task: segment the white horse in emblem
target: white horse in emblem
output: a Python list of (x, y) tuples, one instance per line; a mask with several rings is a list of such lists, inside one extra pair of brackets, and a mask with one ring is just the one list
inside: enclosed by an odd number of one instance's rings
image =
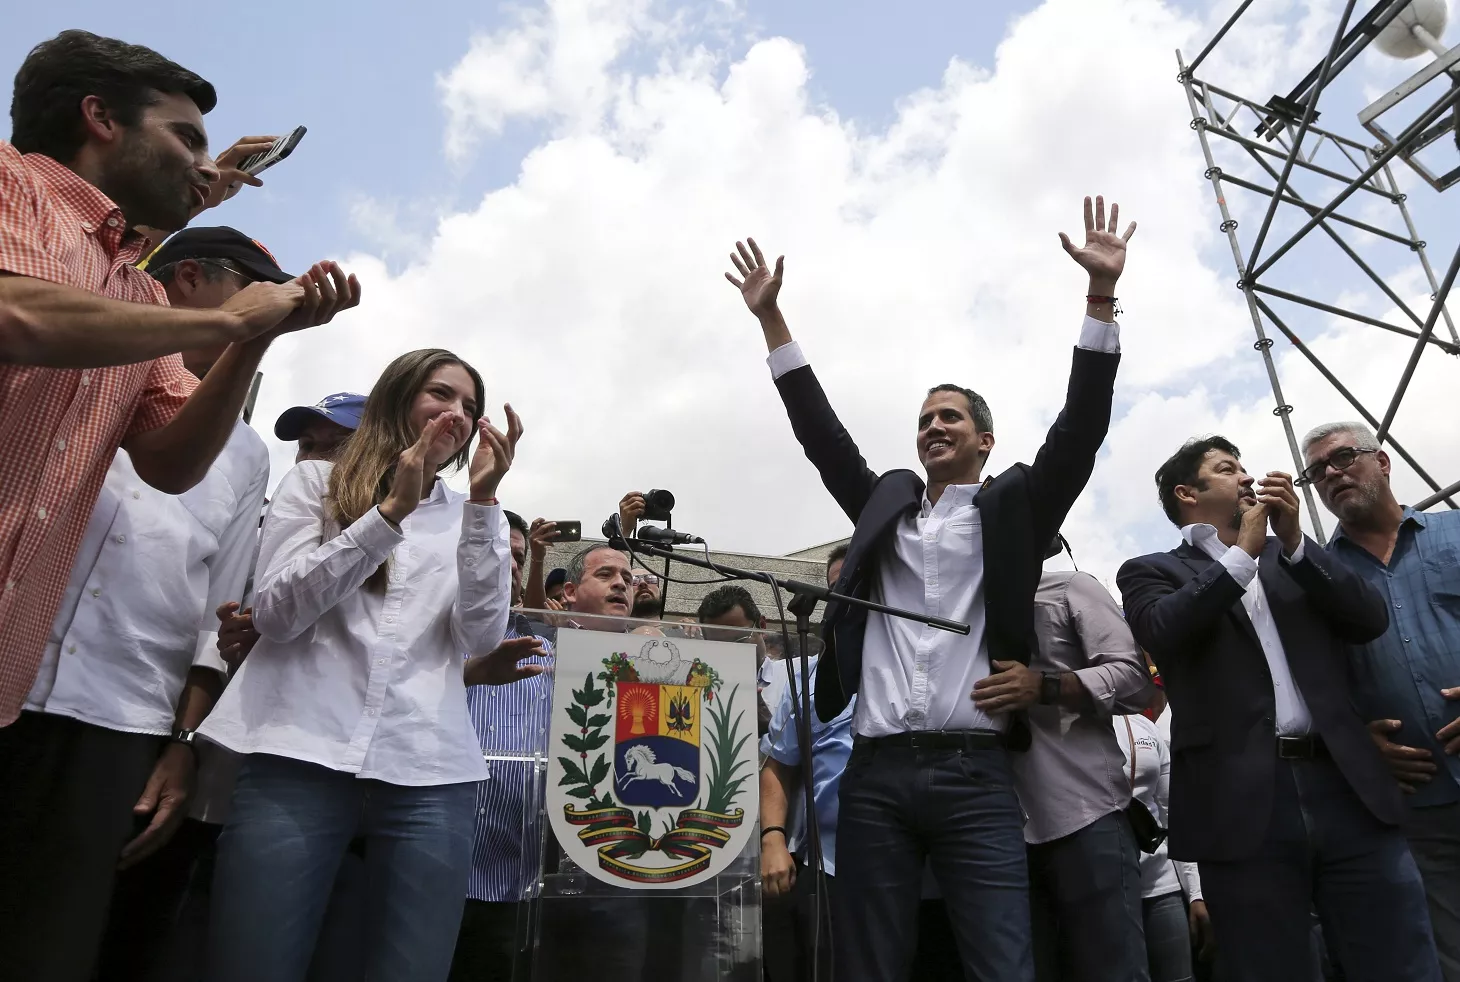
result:
[(697, 778), (691, 771), (666, 763), (659, 763), (653, 750), (646, 745), (636, 745), (625, 751), (625, 760), (629, 771), (619, 779), (620, 787), (623, 788), (637, 780), (656, 780), (673, 791), (676, 796), (684, 798), (684, 794), (677, 786), (676, 779), (695, 783)]

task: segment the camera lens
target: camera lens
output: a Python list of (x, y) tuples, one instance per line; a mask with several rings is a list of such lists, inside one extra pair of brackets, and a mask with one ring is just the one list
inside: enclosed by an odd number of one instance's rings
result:
[(657, 489), (648, 491), (645, 497), (646, 506), (643, 518), (648, 520), (657, 521), (668, 521), (675, 504), (675, 496), (668, 490)]

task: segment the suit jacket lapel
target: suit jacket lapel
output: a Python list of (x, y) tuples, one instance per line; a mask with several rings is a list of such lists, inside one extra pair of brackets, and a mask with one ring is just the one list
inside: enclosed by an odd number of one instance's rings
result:
[[(1203, 551), (1183, 541), (1176, 551), (1177, 556), (1199, 575), (1204, 573), (1215, 561)], [(1260, 654), (1262, 649), (1260, 640), (1244, 605), (1239, 601), (1229, 609), (1229, 613)], [(1268, 556), (1265, 548), (1263, 561), (1259, 561), (1259, 577), (1264, 576)], [(1263, 586), (1266, 590), (1266, 580)]]

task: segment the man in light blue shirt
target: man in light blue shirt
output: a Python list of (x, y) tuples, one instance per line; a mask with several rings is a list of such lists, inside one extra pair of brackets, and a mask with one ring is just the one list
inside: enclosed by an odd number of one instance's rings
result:
[(1384, 596), (1389, 614), (1389, 630), (1374, 641), (1354, 648), (1351, 669), (1355, 702), (1405, 794), (1404, 832), (1424, 883), (1436, 945), (1446, 982), (1460, 982), (1460, 557), (1460, 511), (1424, 513), (1399, 504), (1389, 483), (1390, 460), (1363, 423), (1339, 422), (1317, 427), (1304, 438), (1305, 468), (1301, 481), (1311, 484), (1340, 523), (1327, 548)]

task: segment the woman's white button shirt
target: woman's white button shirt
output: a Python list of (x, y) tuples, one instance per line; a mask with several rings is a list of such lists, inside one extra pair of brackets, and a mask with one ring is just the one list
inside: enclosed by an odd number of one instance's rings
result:
[[(254, 595), (254, 624), (261, 637), (201, 729), (199, 734), (237, 752), (276, 754), (399, 785), (435, 785), (482, 780), (487, 772), (468, 713), (462, 671), (464, 655), (489, 652), (504, 639), (510, 598), (509, 534), (499, 506), (474, 505), (438, 480), (430, 497), (403, 521), (397, 533), (375, 508), (342, 532), (330, 518), (325, 501), (331, 464), (307, 460), (286, 476), (278, 488), (262, 535)], [(383, 592), (364, 587), (366, 579), (389, 557), (389, 581)]]

